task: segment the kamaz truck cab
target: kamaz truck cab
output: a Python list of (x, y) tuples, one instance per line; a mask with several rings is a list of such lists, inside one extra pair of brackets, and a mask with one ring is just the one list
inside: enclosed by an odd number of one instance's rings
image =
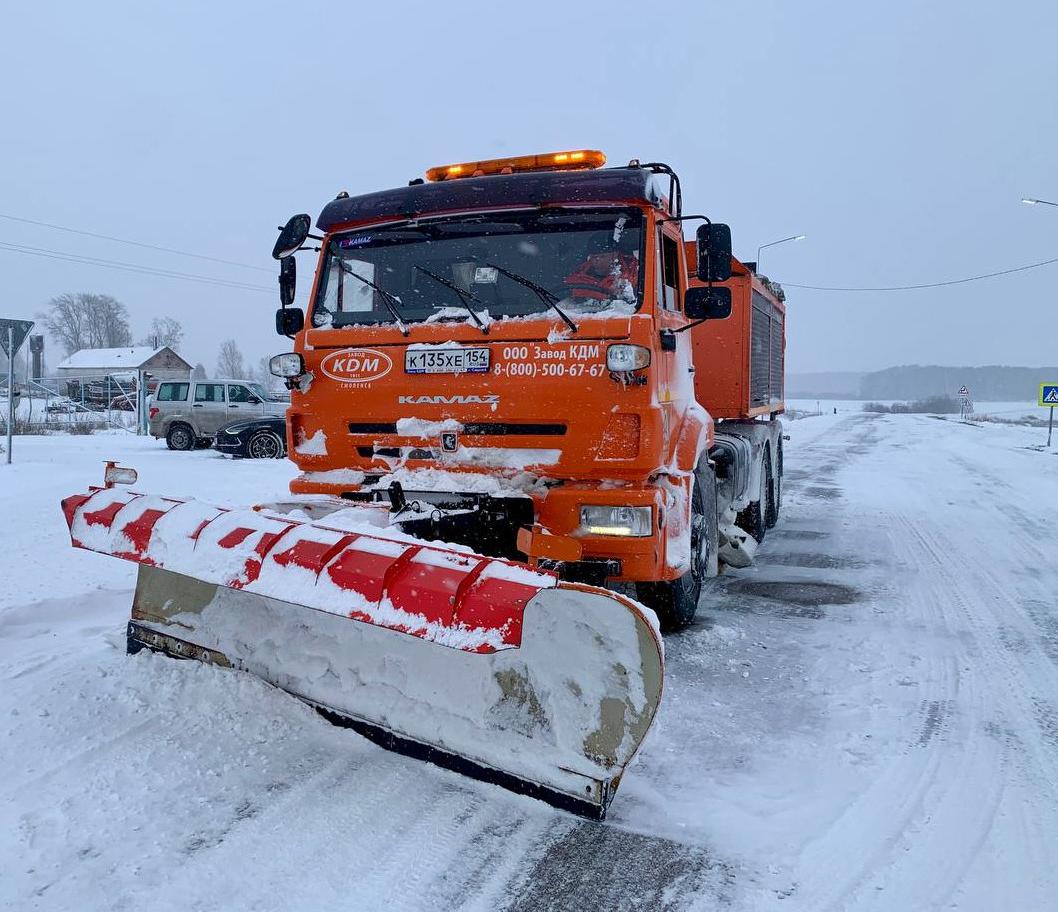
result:
[[(276, 244), (283, 307), (277, 314), (277, 331), (294, 339), (293, 352), (274, 357), (272, 368), (292, 389), (287, 450), (302, 472), (291, 485), (294, 493), (390, 503), (392, 520), (407, 532), (554, 569), (566, 578), (597, 583), (630, 582), (668, 627), (681, 627), (693, 617), (702, 580), (716, 571), (723, 549), (751, 548), (734, 524), (748, 527), (755, 503), (758, 526), (778, 512), (778, 422), (732, 424), (735, 443), (719, 441), (694, 373), (710, 355), (693, 337), (703, 320), (728, 320), (739, 281), (749, 274), (755, 296), (768, 290), (731, 256), (729, 230), (702, 217), (683, 215), (679, 179), (666, 164), (632, 162), (626, 167), (605, 168), (602, 152), (583, 150), (443, 166), (404, 187), (356, 196), (343, 193), (324, 207), (312, 236), (308, 215), (291, 218)], [(311, 236), (321, 249), (306, 315), (294, 307), (295, 254)], [(761, 414), (772, 418), (782, 405), (769, 393)], [(697, 220), (696, 240), (685, 244), (683, 225)]]

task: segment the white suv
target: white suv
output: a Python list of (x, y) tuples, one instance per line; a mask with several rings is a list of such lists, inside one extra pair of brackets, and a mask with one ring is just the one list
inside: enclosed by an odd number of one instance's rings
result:
[(263, 415), (284, 415), (289, 403), (271, 400), (262, 385), (249, 381), (230, 379), (213, 379), (209, 380), (164, 381), (159, 384), (150, 404), (149, 413), (149, 433), (156, 438), (164, 437), (170, 449), (189, 450), (198, 445), (208, 445), (221, 427), (237, 419), (257, 417)]

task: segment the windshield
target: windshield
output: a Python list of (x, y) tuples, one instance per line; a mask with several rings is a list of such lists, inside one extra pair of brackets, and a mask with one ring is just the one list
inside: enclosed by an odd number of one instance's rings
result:
[(402, 322), (470, 321), (469, 308), (486, 320), (529, 316), (549, 310), (548, 295), (533, 289), (534, 285), (552, 295), (564, 309), (576, 314), (635, 312), (641, 296), (642, 216), (636, 209), (600, 210), (557, 210), (494, 214), (377, 229), (364, 229), (337, 236), (330, 241), (312, 316), (313, 326), (344, 326), (395, 322), (383, 292), (393, 296)]

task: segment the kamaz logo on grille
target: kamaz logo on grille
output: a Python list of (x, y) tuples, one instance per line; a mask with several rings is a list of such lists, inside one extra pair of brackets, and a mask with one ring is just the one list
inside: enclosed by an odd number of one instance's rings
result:
[(492, 405), (499, 404), (501, 398), (497, 395), (486, 395), (482, 396), (472, 395), (467, 396), (461, 395), (430, 395), (412, 396), (398, 396), (399, 404), (410, 405), (435, 404), (439, 405), (454, 404), (485, 404)]

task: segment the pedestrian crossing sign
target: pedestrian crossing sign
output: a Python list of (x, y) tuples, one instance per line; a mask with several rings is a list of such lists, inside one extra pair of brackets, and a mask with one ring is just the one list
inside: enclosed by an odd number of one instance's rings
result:
[(1058, 383), (1040, 383), (1038, 405), (1043, 406), (1058, 407)]

